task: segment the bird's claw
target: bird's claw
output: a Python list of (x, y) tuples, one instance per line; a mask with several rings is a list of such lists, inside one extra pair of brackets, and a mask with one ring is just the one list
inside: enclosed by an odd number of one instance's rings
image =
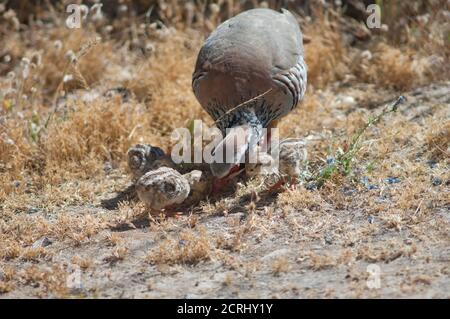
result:
[(296, 178), (292, 178), (288, 180), (287, 179), (282, 177), (280, 180), (273, 185), (269, 187), (268, 191), (270, 192), (283, 191), (289, 190), (293, 191), (297, 190), (297, 188), (298, 182)]

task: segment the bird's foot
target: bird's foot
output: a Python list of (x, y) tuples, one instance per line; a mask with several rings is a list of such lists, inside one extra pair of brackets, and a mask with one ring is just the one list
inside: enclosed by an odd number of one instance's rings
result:
[(282, 177), (278, 182), (273, 185), (269, 187), (268, 191), (271, 192), (282, 192), (288, 190), (293, 191), (297, 190), (297, 188), (298, 182), (296, 178), (292, 178), (288, 180), (286, 178)]
[(173, 218), (179, 218), (183, 214), (180, 210), (180, 205), (174, 204), (170, 204), (172, 205), (168, 205), (161, 209), (154, 209), (150, 208), (150, 215), (156, 217), (164, 216), (162, 217), (164, 218), (168, 218), (166, 217)]
[(292, 177), (289, 182), (289, 189), (292, 191), (296, 191), (297, 189), (298, 182), (297, 178), (293, 177)]
[(225, 178), (221, 178), (219, 179), (215, 179), (213, 182), (211, 194), (214, 196), (218, 194), (226, 185), (227, 184), (227, 180)]
[(269, 187), (268, 191), (271, 193), (274, 192), (284, 191), (285, 182), (284, 179), (280, 179), (279, 181)]

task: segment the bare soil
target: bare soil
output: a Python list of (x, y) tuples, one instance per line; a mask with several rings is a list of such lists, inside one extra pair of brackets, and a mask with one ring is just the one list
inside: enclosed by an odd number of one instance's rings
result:
[[(450, 248), (449, 244), (450, 200), (448, 163), (431, 164), (418, 153), (416, 161), (423, 168), (426, 184), (423, 192), (417, 193), (414, 178), (403, 178), (397, 183), (390, 184), (380, 177), (376, 188), (370, 190), (359, 183), (337, 187), (331, 199), (326, 192), (302, 188), (280, 194), (260, 194), (260, 199), (250, 208), (249, 190), (239, 191), (244, 194), (215, 199), (204, 207), (199, 207), (183, 212), (177, 218), (157, 219), (144, 214), (119, 220), (115, 219), (118, 212), (101, 208), (100, 201), (115, 194), (108, 191), (101, 192), (92, 203), (63, 206), (52, 212), (39, 211), (34, 213), (50, 220), (55, 215), (65, 214), (73, 217), (90, 215), (107, 221), (110, 225), (82, 242), (74, 244), (73, 239), (63, 240), (49, 237), (51, 244), (45, 248), (47, 258), (28, 261), (17, 259), (1, 263), (27, 279), (17, 280), (15, 290), (2, 294), (2, 298), (21, 298), (30, 296), (108, 298), (353, 298), (369, 297), (396, 298), (450, 298)], [(406, 94), (408, 101), (399, 113), (420, 126), (426, 125), (425, 117), (440, 110), (443, 116), (450, 116), (450, 85), (445, 83), (420, 88)], [(398, 208), (402, 199), (395, 196), (407, 192), (415, 193), (417, 206), (410, 209)], [(105, 177), (114, 181), (111, 185), (127, 185), (129, 176), (120, 170), (114, 170)], [(369, 265), (376, 265), (380, 271), (379, 287), (370, 289)], [(67, 284), (67, 278), (72, 278), (77, 264), (81, 266), (80, 281), (66, 289), (54, 287)], [(366, 106), (375, 111), (384, 105), (371, 100)], [(358, 109), (350, 107), (335, 114), (351, 114)], [(349, 96), (363, 94), (358, 89), (345, 90)], [(441, 176), (441, 183), (433, 186), (433, 176)], [(373, 205), (380, 205), (385, 208), (376, 213)], [(417, 145), (413, 141), (409, 147), (419, 152)], [(391, 96), (381, 97), (389, 101)]]

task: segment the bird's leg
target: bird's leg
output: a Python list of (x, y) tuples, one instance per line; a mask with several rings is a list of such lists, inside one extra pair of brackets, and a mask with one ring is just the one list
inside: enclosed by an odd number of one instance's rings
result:
[(168, 205), (170, 206), (166, 206), (163, 210), (160, 211), (158, 215), (162, 214), (162, 215), (166, 217), (179, 218), (184, 214), (177, 209), (176, 210), (176, 205)]
[(150, 207), (148, 207), (152, 216), (154, 216), (175, 217), (176, 218), (183, 214), (180, 210), (180, 204), (169, 204), (171, 205), (167, 205), (160, 209), (154, 209)]
[(297, 188), (298, 183), (298, 179), (295, 177), (280, 177), (279, 181), (270, 187), (269, 190), (270, 192), (279, 191), (279, 190), (283, 191), (288, 189), (294, 192)]
[(174, 212), (172, 211), (176, 210), (177, 205), (175, 204), (170, 204), (172, 205), (168, 205), (163, 208), (164, 211), (167, 212)]
[(275, 184), (271, 185), (268, 190), (270, 192), (275, 192), (282, 191), (286, 190), (285, 186), (286, 186), (287, 179), (283, 175), (279, 174), (277, 174), (278, 180)]
[(298, 183), (298, 179), (295, 177), (290, 177), (289, 185), (289, 189), (293, 191), (295, 191), (297, 188)]
[(212, 190), (211, 192), (213, 196), (217, 195), (220, 191), (226, 184), (227, 180), (226, 182), (225, 178), (218, 178), (220, 179), (216, 179), (213, 181)]
[(284, 184), (285, 182), (283, 178), (280, 179), (280, 180), (273, 185), (269, 187), (268, 191), (271, 192), (275, 192), (283, 189)]

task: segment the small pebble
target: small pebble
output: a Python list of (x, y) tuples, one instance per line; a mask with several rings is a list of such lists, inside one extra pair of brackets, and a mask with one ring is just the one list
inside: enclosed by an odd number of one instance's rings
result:
[(397, 177), (389, 177), (384, 180), (384, 181), (389, 184), (391, 184), (400, 183), (401, 181), (401, 179)]
[(318, 190), (317, 189), (317, 184), (313, 182), (310, 182), (312, 183), (308, 183), (306, 186), (306, 189), (310, 191)]
[(342, 98), (342, 102), (343, 104), (351, 106), (356, 104), (356, 101), (354, 97), (350, 96), (345, 96)]
[(39, 209), (35, 207), (32, 207), (28, 209), (27, 212), (29, 214), (34, 214), (39, 212)]
[(328, 165), (334, 164), (335, 162), (335, 158), (333, 157), (327, 157), (326, 162)]
[(372, 190), (380, 188), (378, 186), (374, 184), (370, 184), (369, 181), (368, 177), (364, 176), (361, 180), (361, 182), (368, 190)]
[(362, 52), (360, 56), (362, 56), (360, 57), (366, 60), (371, 60), (373, 55), (372, 54), (369, 50), (366, 50)]
[(32, 248), (46, 247), (49, 246), (53, 243), (48, 237), (42, 237), (42, 238), (33, 243)]
[(404, 242), (406, 245), (410, 245), (414, 242), (410, 239), (408, 238), (404, 240)]
[(440, 178), (436, 177), (432, 177), (431, 181), (433, 186), (438, 186), (442, 184), (442, 180)]
[(438, 165), (438, 163), (434, 160), (430, 160), (426, 162), (430, 168), (436, 168)]
[(368, 222), (371, 224), (373, 224), (375, 220), (376, 219), (372, 216), (369, 216), (368, 218)]
[(325, 235), (324, 239), (326, 244), (331, 245), (333, 242), (333, 238), (329, 235)]

